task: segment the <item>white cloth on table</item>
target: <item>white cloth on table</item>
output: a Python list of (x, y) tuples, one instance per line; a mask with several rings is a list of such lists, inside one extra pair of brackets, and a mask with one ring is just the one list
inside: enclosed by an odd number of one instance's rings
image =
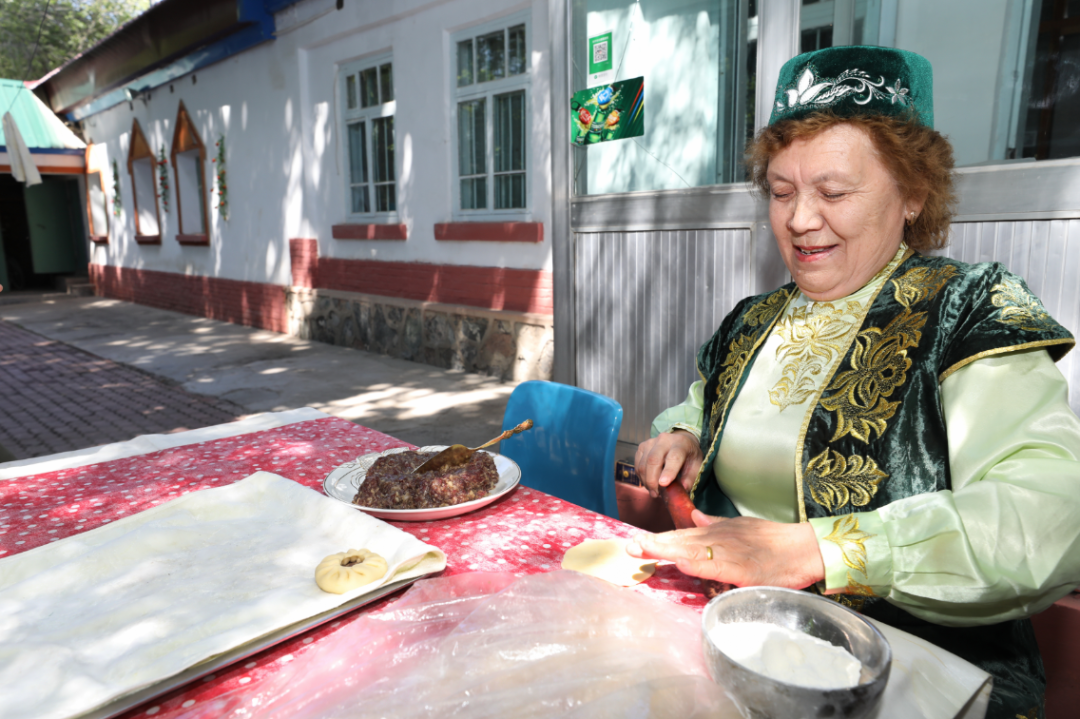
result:
[(992, 680), (988, 673), (963, 659), (920, 638), (871, 618), (867, 618), (883, 635), (889, 643), (893, 654), (889, 679), (879, 708), (867, 719), (982, 719), (986, 713)]
[[(0, 715), (10, 719), (56, 719), (86, 712), (271, 632), (332, 609), (383, 584), (443, 570), (446, 554), (409, 534), (292, 481), (267, 472), (258, 472), (232, 485), (199, 491), (90, 531), (0, 560), (0, 682), (4, 695)], [(314, 569), (325, 556), (352, 548), (367, 548), (385, 557), (390, 569), (382, 580), (340, 595), (323, 593), (314, 582)]]

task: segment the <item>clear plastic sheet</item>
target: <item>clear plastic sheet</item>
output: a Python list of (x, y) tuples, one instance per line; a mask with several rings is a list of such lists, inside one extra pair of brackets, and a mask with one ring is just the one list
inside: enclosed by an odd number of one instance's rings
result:
[(672, 717), (738, 717), (737, 711), (707, 673), (701, 649), (700, 613), (693, 609), (660, 601), (572, 572), (560, 571), (518, 578), (513, 574), (475, 573), (418, 581), (402, 598), (381, 612), (369, 615), (341, 628), (255, 686), (228, 692), (178, 715), (188, 719), (216, 717), (392, 717), (396, 719), (439, 717), (482, 717), (524, 719), (555, 717)]

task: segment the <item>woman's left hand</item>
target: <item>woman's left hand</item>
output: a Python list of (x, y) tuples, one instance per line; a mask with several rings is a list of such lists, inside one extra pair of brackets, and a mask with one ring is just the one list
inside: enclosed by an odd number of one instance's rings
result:
[(808, 523), (786, 524), (750, 517), (716, 518), (695, 510), (692, 516), (697, 527), (658, 534), (643, 534), (633, 537), (626, 550), (634, 557), (674, 561), (680, 571), (691, 576), (721, 581), (740, 587), (765, 585), (801, 589), (825, 578), (824, 565), (813, 528)]

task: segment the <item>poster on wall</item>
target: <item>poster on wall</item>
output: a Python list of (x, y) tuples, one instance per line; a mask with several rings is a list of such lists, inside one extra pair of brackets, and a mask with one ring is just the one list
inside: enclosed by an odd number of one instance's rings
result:
[(571, 97), (571, 141), (579, 147), (604, 142), (642, 136), (644, 132), (644, 77), (638, 77), (577, 92)]

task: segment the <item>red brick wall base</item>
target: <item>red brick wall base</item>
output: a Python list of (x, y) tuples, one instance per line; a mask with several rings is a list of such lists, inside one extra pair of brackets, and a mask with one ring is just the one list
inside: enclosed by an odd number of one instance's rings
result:
[(505, 268), (319, 257), (317, 240), (296, 238), (290, 241), (294, 286), (335, 290), (422, 301), (471, 306), (480, 308), (553, 315), (553, 279), (551, 271)]
[(284, 333), (288, 331), (285, 297), (285, 288), (278, 285), (121, 267), (90, 263), (89, 274), (98, 296), (127, 301), (173, 311)]

